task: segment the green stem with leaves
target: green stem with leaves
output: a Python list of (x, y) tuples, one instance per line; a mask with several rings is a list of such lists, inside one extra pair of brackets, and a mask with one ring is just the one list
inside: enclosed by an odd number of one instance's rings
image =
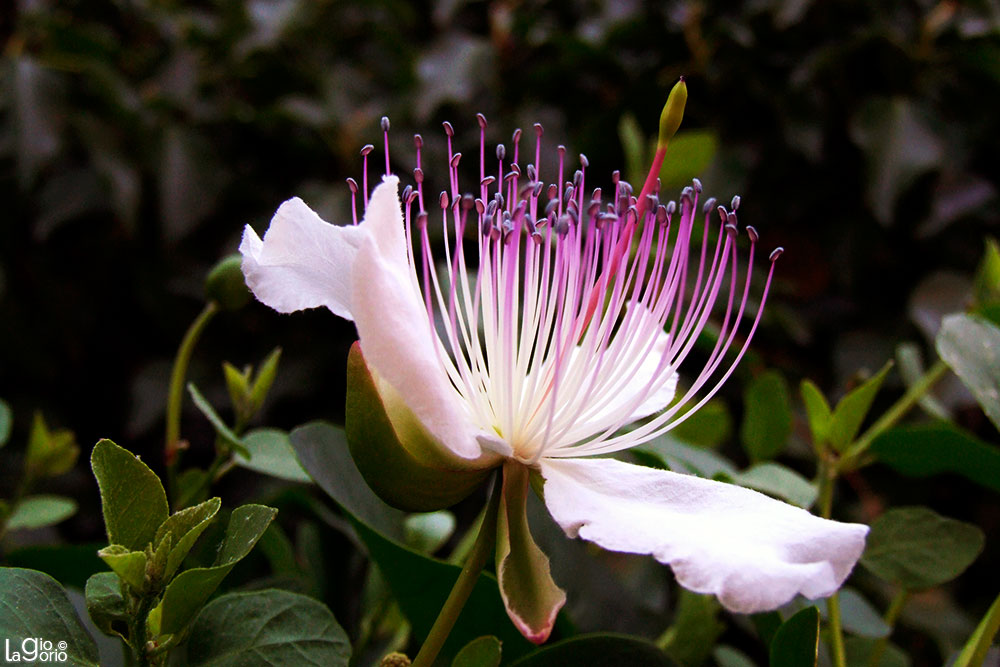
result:
[(154, 597), (147, 595), (143, 595), (138, 598), (129, 620), (129, 637), (132, 650), (131, 654), (132, 664), (141, 667), (151, 665), (146, 648), (147, 640), (147, 618), (153, 607)]
[[(884, 621), (891, 631), (894, 627), (902, 611), (909, 599), (909, 592), (905, 589), (900, 589), (893, 598), (884, 616)], [(874, 647), (870, 656), (869, 663), (869, 667), (878, 667), (882, 656), (887, 647), (889, 639), (889, 634), (879, 639)]]
[(491, 496), (484, 515), (476, 541), (462, 570), (420, 650), (412, 663), (412, 667), (429, 667), (433, 664), (473, 590), (480, 574), (494, 549), (496, 540), (498, 514), (503, 485), (498, 477), (495, 476)]
[(180, 439), (180, 421), (186, 375), (193, 350), (206, 326), (220, 309), (218, 303), (213, 300), (207, 303), (205, 307), (189, 327), (184, 336), (176, 354), (172, 370), (168, 394), (166, 417), (165, 452), (169, 493), (171, 498), (176, 498), (177, 490), (177, 472), (181, 452)]
[[(839, 595), (836, 591), (827, 601), (828, 617), (833, 663), (836, 667), (846, 667), (846, 658), (839, 602)], [(837, 462), (832, 458), (825, 456), (820, 465), (819, 494), (819, 505), (822, 518), (830, 519), (832, 515), (833, 490), (838, 476)]]

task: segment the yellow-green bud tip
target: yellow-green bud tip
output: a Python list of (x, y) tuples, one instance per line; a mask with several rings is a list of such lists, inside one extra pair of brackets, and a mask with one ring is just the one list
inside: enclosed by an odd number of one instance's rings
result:
[(661, 113), (657, 149), (665, 148), (678, 129), (681, 123), (687, 98), (687, 90), (684, 78), (680, 78), (671, 91)]
[(384, 657), (381, 661), (379, 667), (408, 667), (411, 663), (410, 659), (404, 654), (398, 652), (394, 652)]

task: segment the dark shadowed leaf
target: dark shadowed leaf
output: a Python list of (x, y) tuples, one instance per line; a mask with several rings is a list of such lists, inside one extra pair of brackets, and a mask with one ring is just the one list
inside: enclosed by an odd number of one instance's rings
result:
[(841, 399), (833, 411), (828, 432), (828, 439), (831, 445), (838, 451), (843, 451), (853, 440), (857, 434), (880, 388), (893, 364), (890, 360), (883, 366), (881, 370), (862, 384), (851, 391)]
[(942, 358), (971, 391), (990, 420), (1000, 430), (1000, 328), (980, 317), (964, 315), (952, 315), (944, 319), (936, 341), (937, 349)]
[[(851, 588), (842, 588), (839, 593), (842, 626), (845, 631), (858, 636), (878, 639), (889, 636), (891, 629), (877, 611), (861, 594)], [(815, 602), (823, 617), (827, 618), (827, 599), (820, 599)]]
[(562, 667), (568, 665), (586, 665), (590, 667), (618, 667), (624, 665), (632, 667), (673, 667), (677, 664), (654, 645), (646, 640), (624, 635), (606, 634), (590, 634), (575, 637), (548, 645), (513, 663), (513, 667)]
[(818, 658), (819, 632), (819, 613), (817, 607), (808, 607), (800, 611), (783, 623), (777, 631), (770, 646), (770, 667), (801, 667), (816, 666)]
[(910, 590), (920, 590), (941, 584), (958, 576), (978, 557), (984, 546), (984, 533), (976, 526), (942, 516), (925, 507), (905, 507), (891, 509), (873, 522), (861, 563), (868, 569), (884, 579), (901, 585)]
[(956, 473), (987, 488), (1000, 492), (1000, 449), (983, 441), (947, 422), (896, 427), (882, 433), (874, 440), (870, 451), (882, 462), (890, 466), (902, 474), (913, 477), (924, 477), (945, 473)]
[(287, 591), (271, 590), (231, 593), (219, 597), (204, 607), (192, 625), (191, 638), (187, 645), (188, 664), (193, 666), (234, 667), (247, 665), (274, 666), (294, 665), (347, 666), (352, 652), (349, 639), (328, 608), (316, 599)]
[(671, 657), (683, 665), (704, 663), (711, 653), (716, 641), (726, 628), (718, 619), (721, 608), (714, 596), (694, 593), (681, 588), (674, 621), (658, 644)]
[[(844, 643), (847, 662), (848, 666), (865, 666), (870, 664), (870, 658), (878, 640), (866, 637), (847, 637)], [(912, 664), (910, 658), (896, 645), (889, 643), (885, 647), (878, 663), (879, 667), (908, 667)]]
[(452, 662), (451, 667), (498, 667), (501, 660), (502, 653), (500, 640), (493, 636), (483, 636), (474, 640), (461, 649)]
[(13, 418), (11, 409), (5, 400), (0, 399), (0, 449), (8, 442), (11, 431)]
[(249, 454), (246, 447), (239, 437), (229, 428), (205, 397), (201, 393), (193, 383), (189, 383), (187, 388), (195, 405), (210, 422), (214, 428), (218, 436), (234, 449), (236, 453), (245, 458), (249, 458)]
[(788, 386), (783, 376), (775, 371), (767, 371), (752, 379), (744, 394), (744, 416), (740, 431), (743, 446), (753, 462), (770, 460), (779, 454), (784, 448), (792, 427), (792, 419)]
[(165, 581), (171, 579), (201, 534), (209, 525), (221, 506), (221, 500), (216, 497), (199, 504), (177, 512), (170, 517), (158, 528), (154, 540), (154, 546), (158, 548), (163, 540), (169, 535), (171, 542), (163, 575)]
[[(78, 665), (99, 665), (97, 645), (84, 628), (62, 586), (47, 574), (32, 570), (3, 567), (0, 571), (0, 636), (9, 642), (10, 649), (17, 650), (25, 638), (41, 638), (54, 642), (66, 642), (67, 662)], [(22, 657), (20, 662), (34, 662)]]
[(806, 410), (809, 425), (814, 444), (821, 445), (825, 443), (828, 436), (830, 423), (832, 415), (832, 411), (825, 397), (816, 385), (808, 379), (804, 379), (800, 386), (800, 391)]
[(92, 467), (100, 489), (104, 519), (110, 543), (124, 546), (132, 550), (143, 550), (153, 539), (157, 529), (167, 518), (169, 512), (165, 493), (158, 477), (137, 457), (109, 440), (101, 440), (96, 444), (91, 457)]
[(112, 572), (101, 572), (90, 577), (86, 582), (85, 591), (87, 610), (93, 622), (100, 631), (110, 636), (121, 636), (112, 628), (116, 627), (124, 630), (127, 626), (128, 618), (127, 606), (121, 592), (121, 582), (118, 576)]

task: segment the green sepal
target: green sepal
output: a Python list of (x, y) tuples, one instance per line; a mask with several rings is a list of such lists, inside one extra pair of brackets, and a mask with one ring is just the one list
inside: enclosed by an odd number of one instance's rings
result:
[[(465, 498), (484, 481), (490, 468), (456, 469), (448, 466), (444, 456), (435, 457), (432, 453), (446, 451), (423, 427), (409, 409), (398, 400), (390, 399), (389, 409), (372, 371), (366, 364), (359, 343), (352, 345), (348, 360), (345, 429), (352, 457), (369, 486), (389, 505), (406, 511), (425, 512), (447, 508)], [(414, 452), (422, 454), (419, 459)]]

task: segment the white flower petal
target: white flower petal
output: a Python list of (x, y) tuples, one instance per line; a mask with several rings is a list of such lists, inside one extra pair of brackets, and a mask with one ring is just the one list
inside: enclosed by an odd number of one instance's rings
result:
[[(377, 213), (388, 213), (379, 194), (389, 187), (387, 183), (377, 188), (367, 217), (375, 224), (372, 236), (365, 241), (358, 253), (352, 278), (353, 286), (352, 310), (365, 360), (398, 394), (431, 435), (462, 460), (479, 459), (484, 453), (477, 439), (483, 432), (473, 425), (462, 397), (451, 383), (438, 357), (439, 351), (432, 335), (425, 305), (411, 279), (405, 248), (397, 245), (388, 215), (371, 216)], [(393, 206), (398, 217), (400, 204), (393, 193)], [(398, 231), (402, 239), (403, 223), (400, 217)], [(488, 456), (494, 460), (497, 456), (490, 451)]]
[(365, 234), (362, 226), (335, 226), (324, 221), (300, 199), (294, 198), (283, 203), (274, 216), (262, 242), (249, 224), (245, 229), (240, 251), (243, 255), (242, 268), (247, 284), (259, 301), (282, 313), (324, 306), (344, 319), (352, 319), (351, 304), (350, 270)]
[(844, 582), (863, 550), (868, 526), (833, 522), (744, 488), (691, 476), (632, 465), (610, 459), (541, 459), (540, 466), (545, 481), (544, 498), (551, 515), (570, 537), (579, 536), (612, 551), (651, 554), (659, 561), (671, 565), (679, 584), (695, 592), (716, 594), (724, 606), (737, 613), (753, 613), (778, 608), (799, 593), (813, 599), (830, 595)]

